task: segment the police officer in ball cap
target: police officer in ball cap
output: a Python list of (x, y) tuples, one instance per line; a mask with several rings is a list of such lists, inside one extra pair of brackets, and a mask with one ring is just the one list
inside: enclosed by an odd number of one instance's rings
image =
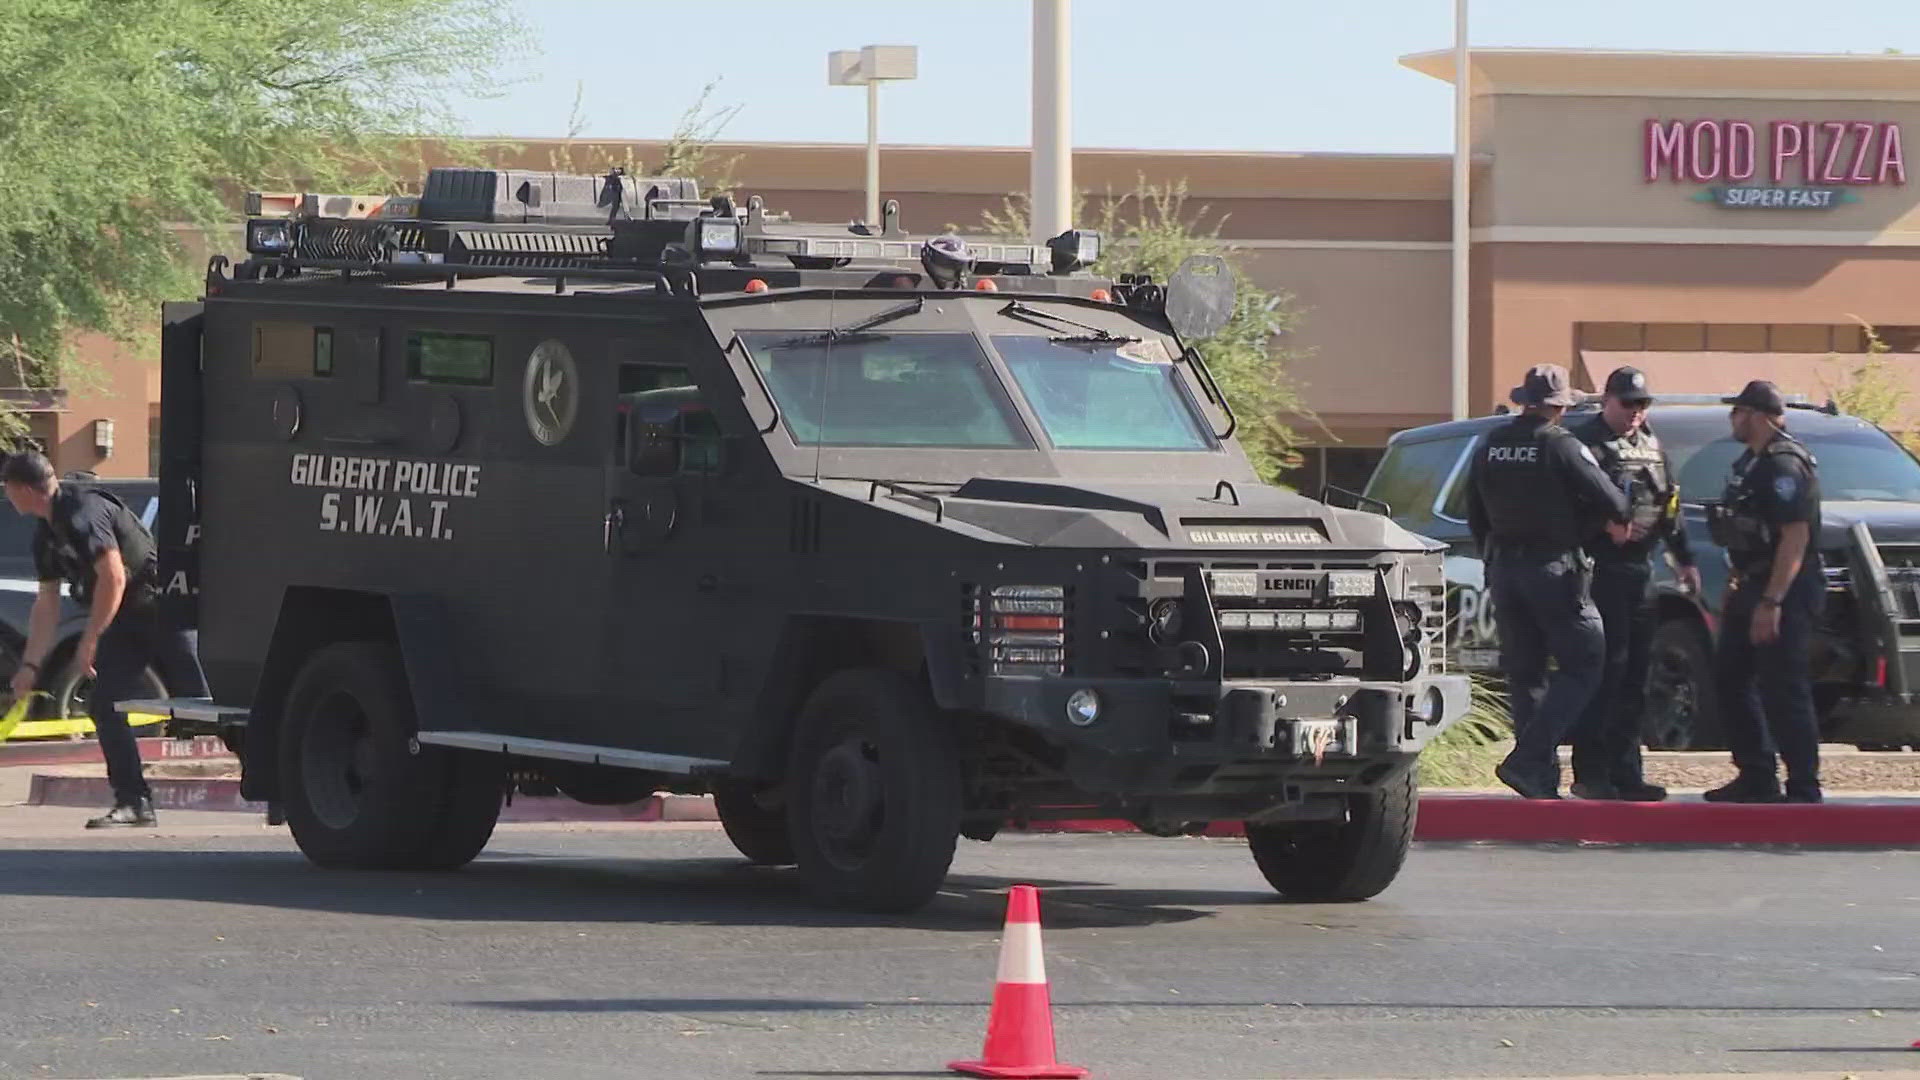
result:
[(1603, 623), (1606, 648), (1602, 679), (1573, 735), (1573, 794), (1580, 798), (1656, 801), (1666, 798), (1665, 788), (1644, 782), (1640, 745), (1651, 637), (1655, 628), (1650, 559), (1654, 545), (1664, 541), (1683, 587), (1697, 594), (1700, 580), (1679, 513), (1679, 490), (1666, 454), (1645, 419), (1653, 398), (1643, 371), (1623, 366), (1607, 376), (1601, 410), (1569, 428), (1593, 451), (1602, 469), (1627, 496), (1630, 517), (1626, 523), (1610, 522), (1587, 538), (1586, 549), (1594, 563), (1592, 594)]
[[(1729, 399), (1731, 434), (1748, 448), (1735, 462), (1722, 503), (1711, 508), (1709, 520), (1716, 541), (1727, 550), (1732, 571), (1716, 646), (1716, 684), (1737, 775), (1733, 781), (1704, 795), (1715, 802), (1821, 802), (1822, 794), (1818, 773), (1818, 730), (1811, 692), (1809, 662), (1812, 631), (1824, 598), (1824, 572), (1817, 542), (1821, 527), (1821, 507), (1816, 462), (1805, 446), (1785, 431), (1785, 402), (1773, 383), (1757, 380)], [(1784, 759), (1787, 775), (1783, 794), (1778, 774), (1779, 759)]]
[[(1602, 622), (1590, 595), (1591, 563), (1582, 543), (1606, 522), (1625, 522), (1629, 511), (1625, 495), (1601, 469), (1590, 449), (1560, 424), (1566, 409), (1584, 398), (1570, 387), (1566, 369), (1553, 363), (1533, 366), (1509, 397), (1523, 409), (1508, 423), (1492, 430), (1474, 451), (1469, 473), (1468, 522), (1483, 558), (1496, 621), (1516, 738), (1514, 749), (1495, 771), (1502, 781), (1526, 798), (1558, 799), (1560, 772), (1557, 747), (1578, 720), (1601, 679), (1604, 650)], [(1549, 658), (1558, 666), (1549, 676)]]

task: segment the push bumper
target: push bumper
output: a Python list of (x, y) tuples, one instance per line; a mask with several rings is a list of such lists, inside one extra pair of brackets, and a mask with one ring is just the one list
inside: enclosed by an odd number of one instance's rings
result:
[[(1404, 682), (1346, 680), (1306, 682), (1260, 680), (1195, 684), (1152, 679), (987, 678), (984, 702), (988, 711), (1036, 731), (1067, 752), (1067, 771), (1078, 787), (1091, 793), (1130, 794), (1202, 789), (1217, 782), (1224, 766), (1247, 767), (1275, 782), (1316, 775), (1345, 780), (1365, 777), (1375, 765), (1412, 757), (1468, 710), (1469, 681), (1466, 675), (1434, 675)], [(1084, 689), (1097, 695), (1099, 711), (1090, 724), (1069, 719), (1068, 697)]]

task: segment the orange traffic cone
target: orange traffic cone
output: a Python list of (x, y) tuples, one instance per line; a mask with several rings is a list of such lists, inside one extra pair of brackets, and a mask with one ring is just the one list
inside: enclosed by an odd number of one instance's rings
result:
[(1010, 894), (995, 988), (981, 1061), (950, 1061), (949, 1069), (972, 1076), (1026, 1080), (1074, 1080), (1088, 1075), (1088, 1069), (1057, 1062), (1042, 944), (1037, 890), (1031, 885), (1015, 885)]

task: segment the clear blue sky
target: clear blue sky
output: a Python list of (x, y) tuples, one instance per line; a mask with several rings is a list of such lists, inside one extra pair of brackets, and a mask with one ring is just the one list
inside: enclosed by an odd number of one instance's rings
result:
[[(1025, 146), (1029, 135), (1029, 0), (734, 0), (728, 2), (633, 0), (519, 0), (515, 5), (536, 30), (538, 54), (521, 63), (499, 99), (469, 102), (463, 110), (472, 134), (530, 137), (564, 135), (577, 85), (582, 88), (587, 137), (662, 138), (705, 83), (719, 77), (714, 103), (743, 106), (722, 137), (758, 141), (865, 141), (864, 90), (826, 85), (826, 53), (871, 44), (915, 44), (920, 48), (919, 79), (882, 87), (881, 136), (884, 142)], [(1073, 11), (1073, 138), (1075, 146), (1366, 152), (1445, 152), (1450, 146), (1450, 89), (1397, 65), (1399, 55), (1451, 46), (1452, 0), (1076, 0)], [(1920, 52), (1920, 0), (1471, 0), (1473, 45), (1795, 52)]]

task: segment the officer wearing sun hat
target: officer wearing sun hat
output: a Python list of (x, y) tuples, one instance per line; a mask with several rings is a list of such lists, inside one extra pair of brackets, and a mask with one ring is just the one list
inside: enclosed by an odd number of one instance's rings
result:
[[(1755, 379), (1728, 403), (1731, 434), (1748, 448), (1734, 463), (1723, 501), (1712, 509), (1709, 520), (1716, 541), (1726, 549), (1733, 569), (1716, 644), (1716, 685), (1737, 775), (1735, 780), (1704, 795), (1711, 802), (1821, 802), (1818, 753), (1819, 732), (1812, 697), (1809, 668), (1812, 632), (1824, 599), (1824, 573), (1819, 546), (1821, 506), (1817, 464), (1806, 446), (1785, 432), (1785, 403), (1775, 384)], [(1784, 793), (1777, 772), (1782, 758), (1787, 772)]]
[(1495, 771), (1502, 781), (1526, 798), (1557, 799), (1560, 776), (1557, 747), (1580, 717), (1601, 678), (1604, 653), (1602, 622), (1590, 596), (1592, 562), (1582, 543), (1608, 521), (1625, 521), (1629, 508), (1624, 493), (1602, 472), (1592, 452), (1560, 423), (1567, 407), (1583, 400), (1560, 365), (1544, 364), (1531, 368), (1509, 398), (1523, 409), (1511, 421), (1492, 430), (1474, 450), (1469, 471), (1468, 523), (1484, 560), (1486, 581), (1492, 598), (1516, 735), (1515, 748)]

